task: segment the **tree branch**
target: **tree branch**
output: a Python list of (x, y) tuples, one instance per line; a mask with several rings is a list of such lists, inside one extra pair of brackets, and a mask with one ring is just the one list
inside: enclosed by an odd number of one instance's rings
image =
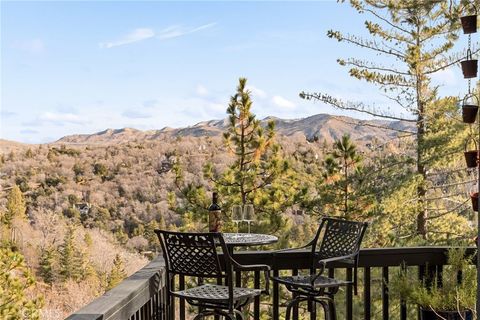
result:
[(355, 104), (351, 102), (344, 102), (340, 100), (330, 96), (324, 94), (316, 93), (309, 93), (301, 92), (300, 97), (307, 100), (317, 100), (325, 103), (342, 110), (354, 111), (370, 115), (376, 117), (393, 120), (403, 121), (411, 123), (416, 123), (418, 122), (414, 119), (403, 118), (392, 115), (382, 114), (373, 109), (374, 110), (369, 110), (364, 104), (360, 102)]

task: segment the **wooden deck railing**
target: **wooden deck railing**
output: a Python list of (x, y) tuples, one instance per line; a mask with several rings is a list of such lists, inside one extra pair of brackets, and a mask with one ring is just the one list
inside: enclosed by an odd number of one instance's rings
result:
[[(387, 286), (391, 269), (397, 269), (403, 262), (410, 268), (415, 267), (420, 278), (429, 275), (441, 276), (443, 267), (447, 263), (446, 258), (447, 247), (412, 247), (400, 248), (362, 249), (360, 254), (359, 295), (354, 297), (352, 288), (348, 287), (336, 297), (339, 319), (381, 319), (385, 320), (394, 319), (414, 319), (418, 317), (415, 310), (407, 310), (407, 305), (401, 301), (393, 301), (389, 294)], [(166, 307), (165, 276), (164, 263), (162, 257), (158, 257), (149, 264), (91, 303), (71, 315), (66, 319), (73, 320), (117, 320), (179, 319), (183, 320), (188, 317), (187, 307), (184, 301), (176, 301), (176, 306), (168, 311)], [(244, 251), (235, 253), (235, 259), (242, 264), (268, 264), (272, 266), (272, 274), (276, 275), (282, 272), (288, 272), (294, 274), (309, 268), (308, 252), (304, 251), (285, 252), (278, 255), (273, 266), (271, 251)], [(272, 319), (276, 320), (283, 316), (285, 299), (280, 297), (285, 293), (274, 283), (269, 299), (260, 301), (258, 298), (253, 304), (252, 317), (258, 320), (262, 310), (267, 310)], [(329, 269), (329, 274), (352, 279), (352, 270), (338, 264)], [(259, 272), (253, 272), (253, 284), (258, 287), (261, 281)], [(174, 284), (179, 288), (184, 288), (187, 279), (181, 278)], [(294, 319), (298, 318), (299, 310), (295, 309), (293, 313)], [(240, 274), (235, 277), (238, 285), (242, 278)], [(474, 248), (470, 248), (468, 252), (473, 253)]]

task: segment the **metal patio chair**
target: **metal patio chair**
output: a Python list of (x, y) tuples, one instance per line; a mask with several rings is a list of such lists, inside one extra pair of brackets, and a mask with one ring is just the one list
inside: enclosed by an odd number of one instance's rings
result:
[[(306, 301), (310, 304), (315, 305), (315, 302), (319, 303), (324, 309), (326, 320), (336, 320), (336, 313), (334, 300), (334, 296), (338, 291), (340, 286), (353, 285), (355, 293), (357, 295), (357, 271), (360, 245), (367, 227), (367, 223), (328, 218), (323, 218), (314, 239), (304, 247), (291, 249), (279, 250), (274, 253), (274, 260), (277, 253), (304, 248), (311, 247), (311, 267), (309, 275), (301, 275), (272, 277), (273, 281), (285, 285), (287, 289), (294, 294), (294, 298), (287, 304), (286, 315), (286, 320), (290, 320), (291, 309), (296, 306), (301, 302)], [(354, 268), (354, 277), (353, 282), (332, 278), (322, 275), (328, 263), (336, 261), (341, 261)]]
[[(160, 240), (166, 265), (167, 279), (167, 300), (170, 305), (173, 297), (184, 298), (190, 305), (199, 307), (199, 312), (193, 320), (212, 315), (218, 315), (230, 320), (243, 319), (241, 308), (252, 302), (255, 297), (263, 293), (268, 294), (269, 286), (269, 273), (270, 267), (266, 265), (240, 265), (231, 257), (221, 233), (185, 233), (155, 230)], [(233, 270), (246, 270), (250, 271), (257, 270), (263, 270), (265, 275), (265, 289), (242, 288), (233, 286)], [(175, 275), (180, 275), (194, 277), (201, 279), (208, 278), (223, 279), (226, 285), (216, 284), (200, 284), (194, 287), (176, 291), (171, 286), (172, 280)], [(223, 260), (216, 249), (220, 248), (223, 255)]]

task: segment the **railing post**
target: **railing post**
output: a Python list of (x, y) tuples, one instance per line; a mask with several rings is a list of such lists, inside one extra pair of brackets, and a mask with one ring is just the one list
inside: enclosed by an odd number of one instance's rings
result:
[[(254, 300), (254, 319), (256, 320), (260, 320), (260, 297), (258, 296), (256, 296)], [(259, 287), (260, 289), (260, 271), (255, 271), (254, 274), (254, 288), (258, 289)]]
[[(180, 318), (181, 320), (185, 320), (185, 299), (181, 298), (179, 300), (179, 312)], [(185, 288), (185, 275), (184, 277), (183, 275), (179, 277), (179, 290), (184, 290)]]
[[(292, 312), (292, 318), (294, 319), (298, 319), (299, 315), (298, 304), (294, 306)], [(294, 276), (298, 275), (298, 269), (293, 269), (292, 274)], [(297, 295), (298, 294), (293, 294), (293, 298), (295, 298)]]
[[(277, 282), (275, 280), (273, 283), (273, 320), (278, 320), (279, 318), (279, 286)], [(273, 271), (273, 275), (274, 277), (278, 277), (279, 275), (279, 273), (278, 269), (274, 269)], [(272, 267), (276, 268), (276, 266), (274, 266)]]
[[(425, 265), (420, 265), (418, 268), (418, 279), (421, 281), (423, 281), (425, 277), (425, 269), (426, 271)], [(421, 319), (421, 317), (420, 308), (417, 308), (417, 319)]]
[(364, 320), (370, 320), (371, 318), (371, 290), (370, 286), (371, 278), (371, 273), (370, 268), (366, 267), (365, 269), (364, 267)]
[[(174, 296), (170, 295), (168, 293), (166, 294), (170, 297), (169, 302), (169, 310), (170, 316), (169, 314), (169, 319), (174, 320), (175, 318), (175, 300)], [(173, 290), (175, 290), (175, 280), (173, 276), (170, 283), (170, 288)]]
[[(346, 289), (346, 312), (347, 320), (352, 320), (353, 318), (353, 287), (352, 285), (348, 285)], [(346, 272), (347, 281), (351, 282), (352, 280), (352, 268), (348, 268), (347, 267)]]
[[(400, 301), (400, 319), (402, 320), (406, 320), (407, 318), (407, 308), (406, 301), (402, 299)], [(402, 272), (407, 272), (407, 268), (405, 264), (402, 264), (401, 267)]]
[(382, 267), (382, 310), (383, 320), (389, 320), (389, 298), (388, 287), (389, 275), (389, 271), (388, 267)]

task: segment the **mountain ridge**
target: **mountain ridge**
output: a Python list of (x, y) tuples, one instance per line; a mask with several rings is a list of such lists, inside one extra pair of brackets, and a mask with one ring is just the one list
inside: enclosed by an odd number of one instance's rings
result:
[[(370, 143), (373, 139), (380, 143), (389, 141), (397, 136), (399, 131), (415, 132), (414, 124), (403, 121), (371, 120), (361, 120), (346, 116), (339, 116), (321, 113), (302, 118), (292, 119), (284, 119), (272, 116), (260, 120), (263, 126), (269, 121), (274, 121), (278, 136), (284, 136), (289, 137), (302, 135), (308, 140), (325, 141), (329, 143), (341, 138), (344, 134), (349, 134), (355, 143), (366, 144)], [(109, 128), (92, 134), (75, 134), (65, 136), (50, 144), (102, 144), (123, 143), (146, 140), (158, 140), (182, 137), (220, 137), (228, 126), (228, 118), (222, 119), (202, 121), (190, 126), (178, 128), (165, 127), (161, 129), (144, 131), (128, 127), (116, 129)], [(22, 143), (12, 141), (17, 146)], [(10, 141), (5, 140), (4, 144)]]

